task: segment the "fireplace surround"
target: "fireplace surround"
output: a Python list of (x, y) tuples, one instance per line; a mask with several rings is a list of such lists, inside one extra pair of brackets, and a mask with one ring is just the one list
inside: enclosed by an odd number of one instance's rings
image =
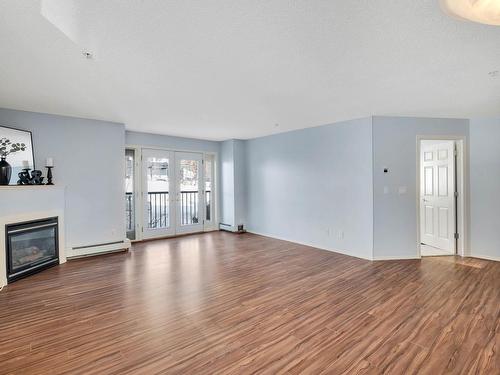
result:
[(19, 279), (41, 271), (52, 266), (59, 264), (58, 217), (52, 217), (11, 224), (7, 224), (5, 229), (6, 237), (5, 241), (6, 247), (7, 282), (10, 283)]
[[(65, 187), (57, 185), (49, 186), (4, 186), (0, 187), (0, 199), (1, 203), (0, 214), (0, 287), (7, 285), (8, 281), (7, 275), (9, 266), (7, 256), (7, 238), (6, 229), (13, 225), (35, 221), (39, 221), (57, 217), (58, 225), (57, 233), (58, 261), (54, 261), (54, 264), (61, 264), (66, 262), (65, 221)], [(44, 261), (48, 261), (48, 255), (39, 254), (39, 250), (31, 249), (36, 253), (31, 255), (34, 263), (44, 257)], [(24, 261), (29, 261), (31, 256), (24, 251)], [(18, 238), (17, 245), (23, 245), (23, 238)], [(44, 233), (38, 235), (43, 237)]]

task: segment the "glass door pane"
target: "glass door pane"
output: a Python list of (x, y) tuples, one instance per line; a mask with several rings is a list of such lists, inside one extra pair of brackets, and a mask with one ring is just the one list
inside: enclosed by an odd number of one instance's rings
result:
[(126, 149), (125, 152), (125, 205), (126, 227), (126, 237), (130, 240), (136, 240), (135, 223), (135, 199), (134, 194), (135, 172), (135, 150), (131, 149)]
[(175, 152), (176, 164), (176, 187), (178, 192), (177, 217), (177, 224), (176, 233), (183, 233), (203, 231), (203, 224), (205, 209), (204, 204), (205, 200), (202, 182), (202, 154), (192, 153), (185, 153)]
[(205, 155), (204, 162), (205, 199), (205, 227), (211, 226), (214, 220), (214, 186), (213, 182), (214, 178), (214, 155)]
[(147, 238), (165, 235), (174, 233), (171, 223), (171, 216), (172, 208), (171, 201), (172, 197), (170, 184), (171, 178), (172, 159), (170, 151), (143, 149), (143, 174), (144, 210), (143, 214), (144, 220), (144, 237)]

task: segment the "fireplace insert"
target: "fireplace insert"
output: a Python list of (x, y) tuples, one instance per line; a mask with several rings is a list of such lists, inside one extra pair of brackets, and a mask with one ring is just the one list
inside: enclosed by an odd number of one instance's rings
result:
[(52, 217), (52, 218), (6, 225), (7, 277), (9, 283), (55, 265), (59, 264), (58, 224), (58, 217)]

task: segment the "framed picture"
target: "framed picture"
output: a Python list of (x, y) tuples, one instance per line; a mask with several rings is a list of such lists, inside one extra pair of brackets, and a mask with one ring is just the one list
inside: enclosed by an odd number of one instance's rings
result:
[(18, 174), (23, 168), (23, 161), (27, 161), (30, 169), (35, 169), (33, 144), (32, 139), (32, 133), (29, 131), (12, 128), (4, 126), (0, 126), (0, 140), (9, 140), (11, 144), (16, 144), (18, 143), (26, 145), (24, 151), (19, 151), (11, 153), (6, 156), (6, 161), (12, 166), (12, 173), (9, 185), (16, 185), (18, 180)]

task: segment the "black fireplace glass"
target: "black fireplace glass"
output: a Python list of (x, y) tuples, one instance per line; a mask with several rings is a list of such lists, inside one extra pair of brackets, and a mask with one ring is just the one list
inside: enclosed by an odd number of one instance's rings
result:
[(38, 221), (7, 226), (8, 272), (9, 280), (25, 276), (41, 268), (58, 263), (58, 226), (57, 218)]

